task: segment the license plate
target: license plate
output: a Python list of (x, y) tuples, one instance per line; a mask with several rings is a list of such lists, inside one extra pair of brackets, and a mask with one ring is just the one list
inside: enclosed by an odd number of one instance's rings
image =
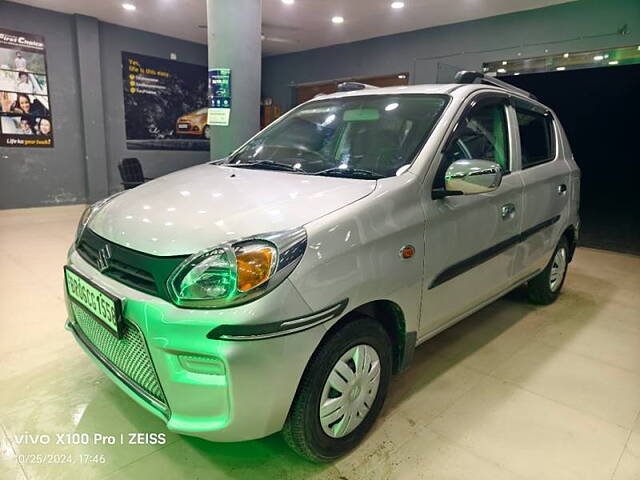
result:
[(119, 338), (121, 337), (123, 328), (122, 321), (122, 303), (120, 299), (105, 291), (86, 278), (81, 275), (70, 267), (64, 266), (65, 277), (65, 281), (67, 292), (72, 301), (78, 305), (94, 318), (101, 322), (108, 330)]
[(187, 124), (179, 124), (178, 127), (180, 129), (188, 129), (189, 127), (189, 125)]

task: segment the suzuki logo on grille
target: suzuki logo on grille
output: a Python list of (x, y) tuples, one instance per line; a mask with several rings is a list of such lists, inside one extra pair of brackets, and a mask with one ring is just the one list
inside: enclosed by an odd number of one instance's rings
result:
[(109, 260), (111, 257), (112, 253), (109, 245), (106, 245), (98, 251), (98, 255), (96, 260), (99, 271), (102, 272), (108, 269), (110, 265), (109, 264)]

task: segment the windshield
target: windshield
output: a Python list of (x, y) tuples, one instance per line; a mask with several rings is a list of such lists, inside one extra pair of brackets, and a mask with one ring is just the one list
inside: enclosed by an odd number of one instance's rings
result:
[(276, 124), (260, 133), (225, 162), (229, 166), (286, 170), (298, 173), (341, 176), (356, 178), (382, 178), (400, 174), (409, 166), (424, 143), (448, 102), (447, 95), (405, 94), (401, 95), (377, 95), (346, 97), (314, 101), (294, 109)]

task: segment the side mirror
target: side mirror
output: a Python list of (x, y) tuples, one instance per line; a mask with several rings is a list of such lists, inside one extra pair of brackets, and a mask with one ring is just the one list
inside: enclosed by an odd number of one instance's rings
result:
[(484, 160), (470, 160), (459, 160), (452, 163), (445, 172), (445, 189), (434, 190), (433, 194), (433, 198), (441, 198), (452, 195), (470, 195), (491, 192), (495, 190), (500, 186), (502, 178), (502, 168), (496, 163)]

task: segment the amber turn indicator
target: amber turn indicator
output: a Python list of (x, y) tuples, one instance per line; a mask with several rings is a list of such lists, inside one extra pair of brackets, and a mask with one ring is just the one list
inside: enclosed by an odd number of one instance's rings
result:
[(271, 248), (267, 247), (240, 253), (237, 257), (237, 280), (238, 290), (245, 292), (260, 285), (268, 280), (270, 276), (273, 257), (273, 252)]
[(401, 249), (400, 254), (403, 259), (408, 259), (412, 257), (415, 253), (415, 248), (411, 245), (406, 245)]

